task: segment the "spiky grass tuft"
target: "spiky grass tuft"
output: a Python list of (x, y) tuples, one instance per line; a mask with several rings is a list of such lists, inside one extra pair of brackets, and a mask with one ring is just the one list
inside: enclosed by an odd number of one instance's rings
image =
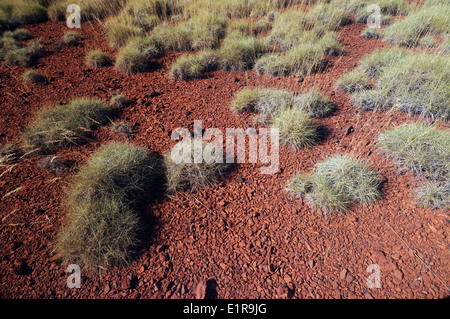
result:
[(363, 71), (357, 70), (353, 70), (346, 73), (337, 80), (336, 85), (338, 89), (351, 94), (357, 92), (361, 91), (368, 88), (368, 77)]
[(317, 89), (314, 87), (307, 92), (296, 97), (293, 103), (298, 108), (303, 110), (310, 116), (314, 118), (319, 118), (327, 116), (334, 112), (335, 108), (334, 104), (331, 103), (328, 97), (324, 95)]
[(290, 146), (297, 150), (314, 145), (319, 139), (319, 135), (318, 126), (303, 109), (296, 108), (288, 108), (274, 114), (272, 125), (279, 129), (279, 134), (280, 142)]
[(157, 160), (149, 155), (145, 149), (128, 143), (114, 142), (103, 146), (94, 153), (74, 178), (67, 194), (66, 202), (68, 213), (66, 223), (57, 240), (57, 247), (66, 262), (76, 263), (82, 267), (95, 270), (125, 265), (130, 259), (134, 250), (138, 245), (142, 228), (141, 220), (139, 214), (139, 204), (143, 202), (146, 191), (155, 179), (155, 170), (158, 165)]
[(199, 78), (203, 76), (206, 72), (212, 71), (218, 68), (219, 63), (218, 58), (216, 53), (208, 50), (200, 52), (194, 55), (184, 55), (178, 58), (171, 67), (169, 73), (170, 77), (181, 80), (187, 80), (193, 78)]
[(27, 84), (43, 84), (47, 82), (47, 76), (44, 74), (40, 72), (32, 70), (28, 70), (24, 72), (23, 77), (23, 81)]
[[(175, 145), (173, 149), (165, 155), (164, 161), (166, 170), (167, 184), (167, 191), (172, 192), (188, 189), (195, 191), (201, 188), (215, 183), (225, 174), (230, 165), (224, 163), (223, 156), (219, 160), (220, 162), (214, 161), (210, 162), (205, 160), (205, 153), (212, 158), (217, 158), (218, 153), (216, 149), (209, 144), (205, 144), (194, 140), (195, 141), (183, 141)], [(200, 163), (196, 163), (194, 159), (194, 154), (200, 149), (204, 157)]]
[(104, 66), (110, 65), (112, 61), (108, 54), (106, 52), (96, 49), (97, 50), (92, 50), (87, 53), (85, 60), (85, 64), (90, 67), (93, 68), (98, 68)]
[(380, 196), (378, 176), (364, 164), (347, 155), (342, 155), (338, 154), (321, 162), (316, 164), (314, 173), (309, 175), (297, 174), (288, 182), (288, 189), (289, 191), (306, 199), (310, 205), (322, 208), (325, 212), (344, 211), (348, 210), (351, 205), (357, 203), (368, 203), (373, 201)]
[(22, 133), (25, 149), (38, 150), (45, 153), (54, 151), (60, 148), (80, 143), (86, 140), (88, 133), (94, 128), (99, 125), (107, 123), (108, 119), (112, 116), (112, 109), (99, 100), (86, 98), (73, 99), (68, 105), (62, 105), (39, 111), (33, 118), (29, 124)]

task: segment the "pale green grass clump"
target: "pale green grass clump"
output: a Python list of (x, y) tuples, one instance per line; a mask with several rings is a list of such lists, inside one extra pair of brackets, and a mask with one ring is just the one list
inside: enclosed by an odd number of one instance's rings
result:
[(97, 50), (92, 50), (87, 53), (85, 60), (86, 65), (93, 68), (98, 68), (104, 66), (110, 65), (111, 63), (111, 59), (107, 53), (101, 50), (95, 49)]
[(383, 49), (377, 50), (370, 54), (363, 57), (358, 68), (367, 74), (370, 78), (377, 78), (385, 69), (387, 67), (393, 64), (397, 64), (406, 57), (410, 55), (410, 53), (404, 49), (393, 47), (394, 48)]
[(178, 58), (172, 65), (169, 72), (170, 77), (181, 80), (187, 80), (193, 78), (199, 78), (203, 76), (207, 72), (215, 70), (219, 66), (217, 55), (215, 52), (209, 50), (200, 52), (194, 55), (184, 55)]
[(378, 174), (371, 170), (364, 164), (347, 155), (336, 155), (315, 165), (315, 170), (311, 175), (299, 174), (292, 177), (288, 184), (288, 191), (305, 198), (310, 205), (322, 208), (325, 212), (342, 211), (348, 210), (351, 205), (358, 203), (369, 203), (380, 197)]
[(415, 192), (415, 195), (417, 204), (424, 207), (428, 207), (432, 209), (437, 209), (450, 210), (450, 182), (447, 178), (447, 181), (443, 182), (432, 181), (428, 181), (419, 186)]
[(63, 43), (66, 45), (71, 46), (75, 46), (77, 45), (84, 39), (82, 35), (77, 32), (73, 31), (68, 31), (64, 33), (63, 38)]
[(265, 88), (245, 88), (237, 93), (231, 105), (231, 109), (236, 113), (249, 112), (258, 112), (257, 121), (266, 124), (270, 122), (275, 114), (281, 111), (292, 107), (294, 103), (294, 97), (291, 93), (284, 90)]
[(395, 22), (384, 30), (384, 36), (383, 40), (388, 43), (393, 44), (407, 46), (413, 46), (418, 44), (421, 37), (427, 34), (435, 34), (439, 35), (447, 33), (450, 33), (450, 22), (448, 18), (450, 15), (450, 5), (438, 5), (436, 6), (429, 6), (411, 14), (407, 18)]
[(158, 165), (157, 160), (149, 155), (145, 149), (128, 143), (114, 142), (103, 146), (92, 155), (74, 178), (67, 193), (66, 204), (68, 213), (66, 222), (57, 240), (57, 247), (65, 262), (76, 263), (82, 267), (94, 270), (104, 269), (126, 264), (132, 256), (133, 250), (138, 247), (141, 232), (143, 228), (139, 214), (139, 206), (147, 195), (146, 191), (155, 180), (155, 169)]
[[(212, 158), (218, 158), (214, 147), (207, 144), (193, 140), (194, 141), (183, 141), (175, 145), (173, 149), (166, 154), (164, 158), (164, 163), (166, 171), (167, 185), (167, 190), (170, 192), (189, 189), (195, 191), (203, 187), (216, 183), (225, 174), (229, 167), (225, 162), (223, 156), (217, 161), (209, 161), (204, 158), (200, 163), (196, 163), (194, 159), (194, 153), (200, 148), (204, 157), (206, 153)], [(186, 149), (190, 150), (190, 155), (185, 158), (184, 153)]]
[(272, 125), (277, 128), (278, 128), (280, 141), (282, 143), (290, 146), (297, 150), (314, 145), (319, 139), (319, 133), (318, 126), (311, 118), (307, 112), (299, 108), (286, 108), (274, 114)]
[(20, 2), (14, 5), (11, 14), (11, 18), (15, 20), (20, 24), (30, 24), (43, 22), (47, 21), (48, 17), (46, 8), (41, 5), (36, 3), (24, 2)]
[(129, 74), (143, 72), (147, 71), (149, 67), (149, 58), (145, 52), (136, 47), (130, 44), (121, 48), (118, 53), (116, 58), (115, 65), (115, 70), (119, 72)]
[(306, 43), (297, 46), (289, 50), (286, 54), (276, 53), (269, 54), (262, 57), (255, 63), (255, 71), (259, 74), (266, 74), (274, 76), (280, 76), (297, 75), (306, 76), (319, 71), (325, 66), (324, 48), (319, 43)]
[(348, 12), (343, 9), (333, 6), (329, 4), (317, 4), (309, 11), (307, 16), (309, 20), (313, 22), (313, 24), (317, 24), (322, 26), (330, 30), (335, 30), (344, 25), (349, 23), (350, 21), (348, 16)]
[(269, 47), (268, 43), (264, 39), (260, 40), (253, 37), (243, 37), (245, 38), (231, 36), (227, 36), (223, 41), (222, 45), (218, 51), (218, 55), (220, 60), (220, 68), (223, 70), (242, 71), (251, 69), (259, 57), (268, 51)]
[(311, 27), (308, 21), (307, 14), (303, 11), (295, 11), (291, 10), (282, 13), (278, 15), (273, 23), (272, 30), (269, 37), (271, 43), (276, 45), (285, 51), (290, 49), (304, 41), (304, 33)]
[(378, 144), (388, 158), (393, 159), (398, 167), (402, 170), (410, 170), (422, 181), (415, 193), (417, 203), (422, 206), (433, 208), (450, 208), (450, 135), (447, 131), (439, 129), (436, 127), (419, 123), (417, 124), (405, 124), (380, 134), (378, 140)]
[(384, 97), (392, 101), (395, 107), (412, 115), (419, 114), (425, 117), (442, 118), (444, 121), (450, 119), (450, 109), (447, 104), (450, 99), (450, 76), (447, 59), (441, 56), (421, 54), (408, 57), (396, 64), (386, 68), (379, 78), (376, 88)]
[(131, 24), (121, 23), (114, 23), (108, 28), (107, 33), (108, 41), (111, 48), (117, 49), (122, 47), (126, 45), (129, 40), (135, 37), (140, 36), (144, 36), (145, 34), (142, 28), (135, 26)]
[(28, 70), (26, 71), (25, 71), (22, 77), (23, 77), (23, 81), (27, 84), (44, 84), (46, 81), (47, 83), (47, 76), (43, 73), (36, 71), (32, 70)]
[(73, 99), (68, 105), (61, 105), (39, 111), (31, 120), (30, 124), (22, 131), (22, 137), (25, 148), (32, 150), (38, 150), (42, 152), (51, 152), (67, 146), (81, 143), (86, 140), (90, 131), (99, 125), (105, 124), (112, 115), (112, 109), (99, 100), (87, 98)]
[(368, 88), (368, 76), (363, 71), (359, 70), (353, 70), (346, 73), (337, 80), (336, 84), (337, 88), (351, 94), (357, 92), (361, 91)]
[(331, 114), (335, 110), (335, 106), (331, 103), (328, 97), (324, 95), (317, 89), (313, 87), (307, 92), (296, 97), (293, 103), (294, 103), (295, 107), (301, 109), (307, 113), (311, 117), (315, 118), (319, 118), (327, 116)]
[(388, 157), (394, 159), (397, 165), (404, 169), (410, 169), (415, 175), (430, 179), (438, 180), (442, 178), (449, 178), (450, 172), (450, 135), (447, 131), (441, 130), (436, 127), (420, 124), (405, 124), (385, 132), (379, 136), (378, 143), (381, 148)]

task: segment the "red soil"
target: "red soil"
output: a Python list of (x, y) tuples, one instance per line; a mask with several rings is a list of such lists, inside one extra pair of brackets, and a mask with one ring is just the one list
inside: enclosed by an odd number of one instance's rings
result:
[[(90, 69), (83, 64), (86, 51), (96, 48), (115, 54), (108, 46), (102, 28), (96, 23), (84, 23), (80, 31), (86, 37), (81, 46), (52, 49), (52, 44), (60, 40), (67, 29), (63, 21), (27, 26), (33, 36), (42, 38), (49, 53), (33, 68), (47, 74), (50, 84), (43, 86), (25, 86), (20, 79), (23, 69), (0, 66), (0, 144), (19, 137), (21, 129), (36, 111), (48, 105), (67, 102), (73, 97), (90, 96), (107, 100), (114, 92), (122, 92), (133, 100), (118, 119), (133, 123), (136, 133), (128, 139), (163, 155), (174, 143), (170, 138), (171, 130), (179, 126), (192, 128), (194, 120), (203, 120), (203, 127), (236, 128), (252, 125), (252, 115), (237, 115), (230, 112), (229, 105), (236, 92), (246, 86), (263, 86), (281, 88), (301, 93), (313, 86), (320, 88), (339, 108), (331, 117), (319, 120), (329, 133), (326, 139), (314, 147), (295, 152), (289, 147), (280, 148), (280, 171), (273, 175), (261, 175), (257, 164), (240, 164), (220, 183), (194, 193), (184, 192), (162, 198), (148, 208), (146, 215), (154, 224), (148, 240), (127, 267), (105, 271), (99, 274), (83, 272), (81, 289), (67, 289), (67, 264), (61, 264), (55, 256), (54, 243), (66, 213), (63, 204), (63, 194), (71, 178), (87, 157), (106, 141), (126, 139), (103, 128), (96, 132), (94, 141), (86, 145), (61, 151), (56, 154), (70, 166), (68, 171), (57, 175), (37, 167), (40, 157), (23, 160), (15, 165), (0, 167), (0, 213), (1, 219), (0, 248), (0, 296), (5, 298), (193, 298), (199, 295), (198, 288), (209, 278), (216, 279), (218, 298), (442, 298), (449, 295), (449, 212), (419, 208), (413, 204), (412, 190), (418, 185), (416, 179), (408, 173), (398, 174), (392, 163), (379, 154), (374, 140), (380, 132), (400, 123), (417, 120), (401, 113), (366, 112), (355, 109), (348, 102), (348, 95), (335, 90), (334, 83), (343, 73), (356, 67), (362, 56), (387, 45), (378, 40), (359, 38), (364, 24), (353, 23), (341, 29), (341, 41), (347, 55), (332, 58), (326, 71), (300, 80), (294, 77), (280, 78), (258, 76), (253, 72), (212, 72), (208, 78), (184, 82), (172, 80), (167, 76), (168, 67), (179, 54), (170, 52), (156, 61), (157, 69), (146, 73), (133, 75), (117, 74), (112, 67)], [(356, 205), (346, 214), (326, 215), (285, 191), (286, 182), (294, 172), (311, 172), (315, 163), (338, 152), (353, 154), (367, 161), (383, 178), (383, 198), (370, 205)], [(373, 263), (381, 267), (381, 288), (367, 288), (367, 269)], [(152, 96), (153, 89), (161, 90), (162, 95)]]

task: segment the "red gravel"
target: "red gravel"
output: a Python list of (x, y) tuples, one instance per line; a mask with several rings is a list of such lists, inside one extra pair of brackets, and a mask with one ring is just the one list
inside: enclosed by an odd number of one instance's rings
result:
[[(280, 148), (280, 171), (273, 175), (261, 175), (258, 164), (240, 164), (220, 183), (193, 194), (186, 192), (162, 198), (148, 208), (146, 216), (153, 221), (152, 234), (129, 266), (96, 274), (83, 272), (81, 289), (67, 289), (67, 265), (61, 264), (55, 256), (54, 242), (64, 219), (63, 195), (71, 177), (90, 154), (106, 141), (126, 138), (102, 128), (95, 134), (95, 141), (56, 153), (69, 167), (68, 171), (55, 174), (38, 167), (39, 157), (23, 160), (15, 165), (0, 168), (0, 278), (0, 298), (187, 298), (204, 297), (207, 279), (216, 279), (218, 298), (441, 298), (449, 296), (449, 212), (419, 208), (413, 204), (412, 191), (418, 184), (411, 174), (398, 174), (392, 164), (378, 153), (374, 140), (381, 130), (404, 122), (418, 120), (399, 113), (376, 113), (360, 111), (350, 106), (347, 94), (335, 90), (334, 83), (343, 73), (356, 67), (362, 56), (386, 45), (378, 40), (359, 38), (364, 25), (355, 22), (341, 29), (341, 40), (346, 56), (332, 58), (326, 72), (305, 78), (301, 83), (296, 77), (280, 78), (258, 76), (251, 72), (212, 72), (208, 78), (184, 82), (172, 80), (167, 76), (168, 68), (179, 54), (170, 52), (156, 62), (157, 68), (145, 74), (125, 75), (116, 73), (112, 66), (91, 70), (83, 64), (87, 50), (97, 48), (116, 54), (108, 46), (101, 27), (97, 23), (83, 24), (80, 31), (86, 38), (79, 47), (52, 48), (67, 29), (63, 21), (26, 26), (34, 36), (42, 38), (49, 52), (34, 68), (48, 75), (49, 85), (26, 87), (21, 80), (23, 69), (0, 66), (0, 143), (18, 138), (22, 127), (36, 111), (48, 105), (67, 102), (73, 97), (94, 96), (106, 101), (114, 92), (122, 92), (133, 100), (131, 105), (125, 108), (119, 119), (133, 124), (136, 132), (129, 140), (162, 154), (173, 145), (169, 134), (178, 126), (192, 128), (194, 120), (203, 120), (203, 127), (238, 128), (253, 124), (251, 115), (235, 115), (229, 109), (230, 102), (237, 91), (246, 86), (263, 86), (286, 89), (301, 93), (315, 85), (337, 105), (338, 111), (329, 118), (318, 120), (328, 131), (328, 138), (314, 147), (296, 152), (287, 147)], [(354, 154), (366, 160), (383, 178), (383, 198), (370, 205), (353, 207), (347, 214), (326, 215), (285, 192), (286, 182), (293, 173), (311, 171), (315, 163), (337, 152)], [(367, 288), (367, 267), (375, 263), (381, 267), (381, 288)], [(162, 95), (152, 96), (153, 89), (161, 90)]]

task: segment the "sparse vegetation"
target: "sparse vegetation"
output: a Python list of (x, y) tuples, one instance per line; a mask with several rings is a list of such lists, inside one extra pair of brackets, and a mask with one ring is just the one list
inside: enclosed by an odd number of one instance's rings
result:
[(127, 97), (123, 94), (119, 93), (116, 93), (112, 95), (109, 102), (109, 105), (113, 108), (119, 109), (125, 106), (128, 102), (128, 101)]
[(21, 24), (29, 24), (38, 23), (46, 21), (48, 17), (46, 8), (41, 5), (36, 3), (24, 2), (19, 2), (13, 6), (11, 17)]
[(198, 78), (203, 76), (206, 72), (211, 71), (217, 69), (219, 63), (217, 55), (212, 51), (203, 51), (199, 53), (194, 55), (184, 55), (177, 59), (173, 64), (168, 74), (173, 78), (181, 80), (187, 80), (193, 78)]
[(72, 31), (68, 31), (64, 34), (63, 39), (63, 43), (68, 46), (75, 46), (79, 44), (83, 39), (83, 38), (78, 32)]
[(361, 91), (368, 88), (368, 77), (363, 71), (357, 70), (353, 70), (346, 73), (338, 79), (336, 84), (338, 89), (342, 90), (350, 94)]
[(415, 192), (418, 204), (433, 208), (448, 208), (450, 204), (450, 193), (449, 189), (450, 179), (450, 135), (447, 131), (439, 129), (435, 127), (418, 123), (420, 124), (405, 124), (380, 134), (378, 141), (380, 147), (388, 157), (394, 160), (401, 170), (410, 170), (423, 182)]
[(87, 66), (94, 68), (98, 68), (104, 66), (110, 65), (111, 63), (111, 59), (107, 53), (103, 51), (99, 50), (90, 50), (86, 56), (86, 58), (85, 62)]
[(139, 49), (132, 45), (128, 45), (122, 48), (121, 48), (116, 58), (115, 67), (116, 71), (124, 73), (136, 73), (143, 72), (147, 71), (149, 67), (149, 63), (147, 54), (143, 51), (139, 50)]
[(139, 206), (144, 200), (146, 191), (155, 180), (155, 170), (158, 165), (157, 159), (149, 155), (145, 149), (128, 143), (114, 142), (103, 146), (94, 153), (74, 178), (67, 194), (66, 202), (68, 213), (65, 225), (57, 240), (57, 246), (66, 262), (76, 263), (83, 267), (95, 270), (125, 265), (130, 259), (134, 250), (138, 245), (142, 229), (143, 230), (139, 213)]
[(272, 125), (279, 129), (279, 134), (280, 142), (288, 145), (292, 147), (296, 150), (306, 147), (309, 147), (316, 143), (319, 139), (318, 126), (310, 117), (307, 112), (299, 108), (286, 108), (274, 114)]
[(47, 82), (47, 77), (45, 74), (32, 70), (26, 70), (23, 75), (23, 79), (26, 84), (43, 84)]
[(16, 40), (17, 41), (24, 41), (28, 40), (32, 38), (31, 34), (27, 29), (19, 28), (13, 31), (8, 31), (3, 34), (4, 37), (10, 37)]
[(85, 141), (90, 131), (98, 125), (105, 124), (112, 115), (112, 109), (99, 100), (86, 98), (73, 99), (68, 105), (61, 105), (39, 111), (32, 119), (29, 124), (22, 133), (25, 149), (38, 150), (42, 152), (51, 152), (60, 148), (80, 143)]
[(310, 117), (317, 118), (324, 117), (329, 115), (335, 110), (335, 106), (329, 101), (328, 97), (320, 93), (316, 88), (312, 88), (307, 92), (296, 97), (293, 103), (294, 103), (295, 107), (300, 109), (306, 112)]
[[(174, 192), (179, 190), (190, 189), (194, 191), (206, 186), (216, 183), (226, 172), (229, 167), (224, 161), (222, 153), (217, 153), (217, 149), (208, 144), (194, 140), (192, 141), (183, 141), (176, 144), (172, 150), (165, 155), (164, 161), (166, 170), (167, 188), (169, 192)], [(194, 162), (194, 155), (197, 149), (201, 149), (203, 153), (204, 159), (199, 163)], [(205, 159), (206, 153), (209, 158), (215, 158), (219, 157), (222, 162), (214, 161), (211, 162)]]
[(397, 21), (385, 29), (383, 39), (388, 43), (406, 46), (413, 46), (419, 43), (421, 37), (425, 35), (434, 34), (441, 34), (450, 33), (450, 24), (447, 17), (450, 15), (450, 6), (446, 5), (437, 5), (435, 6), (428, 6), (411, 14), (405, 19)]
[(26, 48), (18, 48), (10, 51), (7, 51), (4, 58), (5, 60), (5, 64), (9, 66), (14, 66), (27, 67), (31, 65), (31, 57)]
[(311, 175), (303, 174), (298, 174), (292, 177), (288, 184), (288, 191), (305, 198), (310, 205), (322, 208), (325, 212), (342, 211), (346, 211), (352, 204), (372, 202), (380, 196), (379, 185), (377, 174), (371, 170), (364, 164), (347, 155), (342, 155), (338, 154), (323, 161), (315, 165), (315, 170)]
[(35, 40), (29, 41), (26, 45), (26, 49), (32, 59), (36, 59), (45, 55), (46, 51), (46, 50), (43, 43), (41, 39), (37, 39)]
[(133, 133), (133, 128), (131, 124), (123, 121), (115, 121), (111, 123), (110, 128), (111, 131), (117, 134), (127, 137), (131, 136)]

